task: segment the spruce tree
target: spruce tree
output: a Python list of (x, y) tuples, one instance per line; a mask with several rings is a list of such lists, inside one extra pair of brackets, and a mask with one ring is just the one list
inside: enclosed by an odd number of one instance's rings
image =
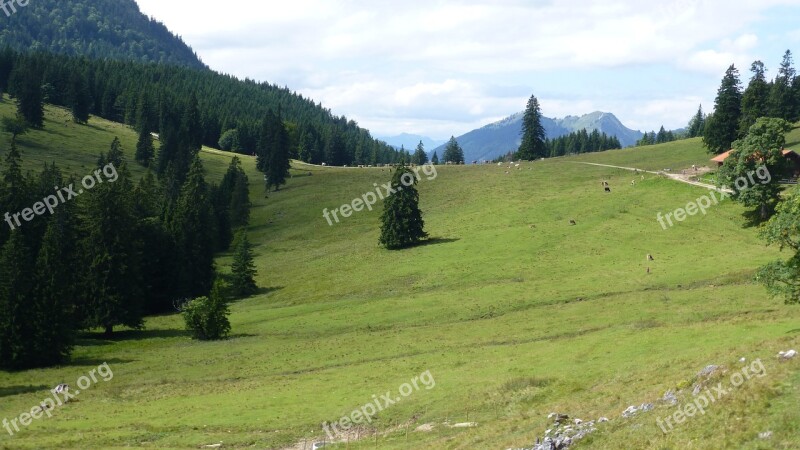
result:
[(84, 124), (88, 123), (91, 104), (91, 98), (85, 78), (81, 73), (75, 72), (71, 76), (69, 98), (73, 121), (79, 124)]
[[(16, 143), (13, 139), (10, 145), (10, 149), (5, 158), (5, 162), (3, 167), (0, 194), (0, 205), (6, 208), (7, 212), (12, 213), (22, 211), (25, 207), (29, 207), (31, 200), (30, 181), (22, 174), (22, 165), (21, 156), (17, 149)], [(0, 245), (4, 244), (8, 238), (11, 227), (4, 224), (0, 228)], [(15, 228), (19, 225), (12, 219), (12, 224)], [(20, 221), (20, 226), (25, 222)]]
[(795, 77), (795, 70), (793, 67), (792, 55), (790, 50), (786, 50), (769, 95), (769, 112), (770, 117), (782, 118), (793, 123), (797, 118), (797, 110), (792, 87)]
[(148, 168), (152, 162), (155, 155), (155, 151), (151, 134), (146, 128), (143, 128), (139, 133), (135, 155), (135, 160), (141, 165)]
[(458, 143), (454, 136), (452, 136), (446, 145), (444, 153), (443, 158), (446, 163), (459, 164), (464, 164), (464, 154), (463, 150)]
[(435, 150), (431, 158), (431, 162), (433, 165), (437, 165), (439, 164), (439, 160), (438, 155), (436, 151)]
[(402, 164), (394, 172), (391, 182), (397, 192), (384, 200), (384, 209), (381, 219), (382, 224), (379, 243), (390, 250), (405, 248), (416, 244), (429, 236), (424, 230), (424, 223), (419, 206), (419, 195), (415, 186), (417, 181), (412, 171)]
[(164, 201), (164, 196), (152, 172), (148, 171), (139, 182), (134, 190), (134, 215), (136, 219), (136, 235), (141, 242), (141, 252), (146, 258), (146, 263), (142, 265), (141, 270), (142, 287), (144, 300), (143, 307), (145, 312), (149, 314), (165, 313), (173, 309), (172, 301), (178, 296), (175, 284), (177, 277), (178, 261), (176, 255), (176, 248), (174, 240), (162, 218)]
[(428, 163), (428, 158), (421, 140), (418, 145), (412, 158), (412, 162), (417, 165), (423, 165)]
[(700, 105), (696, 114), (691, 119), (687, 128), (687, 134), (689, 138), (702, 137), (705, 125), (705, 117), (702, 110), (702, 105)]
[(28, 125), (33, 128), (42, 128), (44, 124), (44, 101), (41, 83), (42, 78), (40, 73), (31, 62), (15, 68), (12, 76), (14, 80), (17, 102), (17, 107), (18, 115), (24, 118)]
[(87, 207), (85, 213), (86, 235), (84, 250), (88, 260), (87, 275), (87, 289), (90, 300), (89, 320), (91, 325), (103, 328), (107, 336), (112, 334), (114, 326), (123, 325), (133, 328), (141, 328), (143, 315), (142, 304), (140, 242), (136, 237), (137, 225), (133, 195), (134, 187), (116, 138), (108, 155), (101, 155), (99, 166), (107, 162), (115, 165), (119, 178), (114, 182), (107, 181), (96, 185), (87, 195)]
[(739, 124), (741, 117), (741, 102), (742, 96), (738, 70), (732, 64), (727, 70), (717, 94), (714, 113), (707, 120), (703, 140), (705, 145), (709, 152), (717, 154), (722, 153), (730, 149), (732, 144), (736, 139), (738, 135)]
[(214, 277), (213, 247), (215, 240), (215, 230), (213, 208), (203, 173), (203, 167), (199, 157), (195, 157), (177, 203), (170, 225), (170, 229), (176, 241), (179, 264), (178, 291), (182, 297), (191, 298), (208, 294)]
[(249, 183), (246, 174), (242, 173), (236, 177), (230, 199), (230, 215), (232, 227), (241, 227), (245, 226), (249, 223), (251, 203), (249, 197)]
[(533, 94), (529, 99), (522, 120), (522, 142), (517, 153), (517, 158), (525, 160), (534, 160), (548, 156), (546, 141), (546, 132), (541, 122), (542, 116), (538, 100)]
[(290, 160), (289, 137), (280, 115), (275, 117), (274, 134), (272, 140), (272, 147), (269, 152), (268, 163), (266, 170), (266, 190), (269, 191), (273, 186), (277, 192), (282, 185), (286, 184), (286, 179), (289, 175), (289, 171), (291, 167)]
[(743, 137), (758, 118), (769, 116), (770, 87), (765, 77), (766, 69), (764, 65), (761, 61), (754, 61), (751, 66), (751, 71), (753, 74), (742, 96), (742, 113), (739, 125), (739, 135)]
[(231, 288), (235, 297), (240, 298), (247, 297), (253, 294), (257, 291), (257, 287), (254, 278), (257, 273), (254, 263), (250, 243), (246, 231), (241, 231), (236, 238), (237, 243), (231, 268)]
[(34, 285), (33, 266), (29, 249), (25, 244), (25, 239), (20, 230), (12, 232), (10, 238), (0, 250), (0, 369), (24, 369), (36, 366), (36, 329), (41, 326), (46, 326), (46, 322), (35, 306), (32, 291)]
[(34, 290), (35, 299), (38, 304), (37, 312), (46, 318), (46, 323), (42, 326), (37, 327), (37, 337), (34, 345), (43, 365), (50, 365), (62, 363), (69, 359), (75, 340), (79, 317), (76, 313), (78, 306), (84, 304), (82, 284), (85, 274), (81, 269), (85, 265), (78, 247), (79, 235), (75, 203), (61, 204), (51, 218), (44, 234), (36, 265), (36, 284)]

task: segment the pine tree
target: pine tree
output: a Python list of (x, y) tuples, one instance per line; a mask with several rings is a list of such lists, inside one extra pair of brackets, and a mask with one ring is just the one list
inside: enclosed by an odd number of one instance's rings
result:
[(12, 232), (10, 238), (0, 250), (0, 369), (22, 369), (36, 366), (35, 343), (35, 334), (37, 326), (45, 326), (33, 302), (32, 288), (34, 284), (33, 275), (33, 263), (31, 262), (30, 251), (21, 232), (17, 230)]
[(14, 80), (17, 102), (17, 107), (18, 115), (24, 118), (28, 125), (33, 128), (42, 128), (44, 124), (44, 100), (41, 85), (41, 73), (31, 63), (15, 68), (12, 76)]
[(741, 100), (742, 96), (738, 71), (732, 64), (727, 70), (717, 94), (714, 113), (707, 120), (703, 138), (704, 144), (711, 153), (722, 153), (730, 149), (732, 144), (737, 139), (741, 112)]
[(286, 184), (286, 179), (289, 175), (289, 171), (291, 167), (290, 161), (289, 138), (287, 131), (279, 114), (272, 119), (274, 121), (272, 138), (268, 156), (268, 162), (265, 169), (266, 181), (266, 190), (269, 191), (273, 186), (277, 192), (282, 185)]
[[(13, 139), (10, 145), (10, 149), (6, 156), (2, 174), (2, 183), (0, 183), (0, 205), (6, 208), (9, 213), (19, 212), (31, 204), (31, 199), (30, 182), (25, 177), (22, 172), (22, 165), (21, 156), (17, 149), (16, 143)], [(23, 224), (21, 220), (19, 226), (12, 217), (11, 224), (7, 227), (4, 223), (0, 228), (0, 245), (4, 244), (8, 238), (12, 224), (14, 229)]]
[(86, 236), (84, 250), (88, 260), (87, 275), (87, 288), (90, 300), (89, 322), (94, 326), (102, 327), (107, 335), (111, 335), (114, 326), (123, 325), (133, 328), (141, 328), (143, 314), (142, 307), (140, 243), (136, 235), (137, 225), (132, 194), (134, 188), (116, 138), (107, 156), (101, 154), (100, 165), (106, 162), (114, 164), (119, 178), (114, 182), (103, 182), (89, 192), (85, 214)]
[(797, 118), (797, 114), (792, 87), (795, 76), (795, 70), (793, 67), (792, 55), (790, 50), (786, 50), (781, 64), (771, 89), (769, 96), (769, 107), (770, 117), (782, 118), (793, 123)]
[(417, 181), (412, 171), (402, 164), (395, 171), (392, 178), (392, 186), (396, 187), (397, 192), (384, 200), (384, 210), (381, 219), (382, 223), (379, 243), (389, 249), (399, 249), (415, 245), (428, 236), (424, 229), (424, 223), (419, 206), (419, 195), (415, 185)]
[(739, 125), (739, 136), (744, 136), (757, 119), (761, 117), (765, 117), (769, 115), (770, 87), (765, 78), (766, 69), (764, 65), (761, 61), (754, 61), (751, 66), (752, 76), (749, 83), (742, 96), (742, 113)]
[(134, 191), (134, 215), (136, 219), (136, 236), (141, 242), (141, 252), (146, 258), (146, 263), (142, 265), (141, 270), (143, 306), (145, 312), (149, 314), (167, 313), (173, 309), (173, 300), (178, 297), (175, 283), (179, 261), (177, 260), (175, 242), (166, 225), (162, 220), (164, 196), (152, 173), (148, 171), (145, 176), (141, 178)]
[(412, 158), (412, 162), (417, 165), (423, 165), (428, 163), (428, 158), (421, 140), (418, 145)]
[(431, 163), (434, 165), (438, 165), (439, 163), (439, 159), (436, 151), (435, 150), (431, 158)]
[(446, 145), (444, 153), (443, 158), (446, 163), (459, 164), (464, 164), (464, 155), (463, 150), (458, 143), (454, 136), (452, 136)]
[(79, 124), (84, 124), (88, 123), (91, 104), (91, 98), (85, 78), (81, 73), (75, 72), (71, 76), (69, 98), (73, 121)]
[(251, 246), (246, 232), (242, 230), (236, 238), (237, 244), (235, 251), (231, 268), (231, 288), (235, 297), (240, 298), (247, 297), (253, 294), (257, 291), (257, 287), (254, 278), (257, 273), (253, 260)]
[(656, 136), (656, 143), (658, 144), (667, 142), (667, 136), (666, 131), (663, 125), (662, 125), (659, 130), (658, 134)]
[(249, 199), (249, 183), (246, 174), (242, 173), (236, 177), (230, 199), (230, 208), (231, 226), (236, 227), (241, 227), (245, 226), (249, 223), (251, 203)]
[(60, 205), (50, 220), (44, 234), (36, 265), (36, 284), (34, 290), (35, 299), (38, 304), (37, 312), (47, 319), (44, 325), (37, 327), (37, 336), (34, 346), (43, 366), (62, 363), (68, 360), (75, 342), (78, 323), (77, 307), (85, 303), (81, 295), (83, 291), (81, 283), (86, 274), (80, 269), (84, 266), (77, 244), (79, 240), (78, 224), (74, 202)]
[(687, 133), (689, 138), (702, 137), (705, 126), (705, 117), (702, 109), (702, 105), (700, 105), (697, 112), (690, 121), (688, 127)]
[(155, 151), (151, 134), (146, 128), (143, 128), (139, 133), (135, 155), (135, 160), (141, 165), (148, 168), (152, 162), (155, 155)]
[(538, 100), (533, 94), (528, 101), (522, 121), (522, 142), (517, 153), (517, 157), (524, 160), (534, 160), (548, 156), (547, 147), (545, 142), (546, 136), (545, 130), (541, 122), (542, 116)]
[(170, 229), (175, 239), (178, 251), (179, 269), (178, 290), (181, 296), (189, 298), (205, 295), (209, 292), (214, 276), (213, 249), (215, 238), (214, 214), (207, 186), (203, 174), (203, 167), (199, 157), (195, 157), (177, 203), (170, 225)]

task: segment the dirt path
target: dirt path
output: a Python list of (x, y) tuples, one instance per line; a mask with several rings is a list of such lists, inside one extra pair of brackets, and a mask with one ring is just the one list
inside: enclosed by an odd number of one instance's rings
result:
[[(603, 167), (614, 168), (632, 171), (666, 176), (667, 178), (695, 186), (701, 187), (719, 192), (732, 193), (734, 192), (732, 190), (725, 188), (720, 188), (714, 185), (693, 180), (690, 178), (710, 172), (712, 170), (707, 167), (703, 167), (696, 169), (689, 169), (685, 170), (680, 173), (673, 173), (662, 171), (649, 171), (635, 168), (611, 165), (595, 163), (581, 162), (571, 162), (577, 164), (582, 164)], [(685, 172), (692, 172), (690, 174)]]

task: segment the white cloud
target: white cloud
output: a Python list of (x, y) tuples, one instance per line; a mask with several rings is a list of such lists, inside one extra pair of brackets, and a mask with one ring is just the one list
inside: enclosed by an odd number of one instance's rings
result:
[[(727, 0), (680, 0), (644, 3), (631, 0), (504, 0), (495, 2), (442, 0), (393, 2), (360, 0), (337, 2), (318, 0), (295, 0), (291, 2), (268, 0), (230, 0), (222, 8), (217, 0), (138, 0), (144, 11), (159, 18), (191, 44), (212, 68), (228, 73), (289, 86), (383, 135), (404, 131), (429, 134), (439, 138), (466, 131), (482, 120), (499, 118), (522, 109), (530, 92), (537, 92), (558, 115), (579, 114), (595, 109), (609, 110), (648, 129), (659, 125), (682, 126), (694, 111), (680, 121), (675, 110), (654, 107), (653, 89), (660, 89), (658, 98), (696, 99), (714, 92), (688, 92), (675, 80), (693, 76), (697, 87), (715, 86), (730, 63), (744, 70), (758, 54), (764, 32), (773, 32), (761, 23), (763, 12), (775, 5), (798, 5), (798, 0), (731, 1)], [(647, 77), (619, 76), (620, 87), (631, 95), (619, 101), (587, 85), (563, 86), (558, 75), (577, 73), (608, 77), (604, 70), (635, 73), (657, 66), (666, 74), (659, 84)], [(497, 94), (506, 86), (527, 87), (527, 93)], [(552, 92), (570, 92), (569, 98), (551, 96)]]

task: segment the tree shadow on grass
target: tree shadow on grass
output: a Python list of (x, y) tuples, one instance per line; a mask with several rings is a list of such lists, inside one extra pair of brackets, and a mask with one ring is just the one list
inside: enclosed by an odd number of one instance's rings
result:
[(29, 385), (27, 386), (18, 386), (0, 387), (0, 398), (11, 396), (31, 393), (38, 392), (50, 389), (50, 387), (43, 385), (35, 386)]
[(228, 335), (227, 340), (231, 340), (243, 338), (258, 337), (258, 335), (251, 334), (245, 333), (240, 333), (236, 334)]
[(131, 359), (109, 358), (81, 357), (78, 357), (73, 359), (68, 363), (64, 364), (64, 366), (69, 367), (96, 367), (105, 364), (112, 366), (118, 364), (124, 364), (136, 361)]
[(429, 238), (407, 248), (423, 247), (433, 245), (446, 244), (456, 242), (460, 240), (460, 238), (446, 238), (432, 237), (434, 238)]
[(124, 330), (116, 331), (109, 337), (105, 336), (103, 332), (86, 332), (81, 334), (79, 341), (94, 340), (96, 344), (88, 343), (80, 345), (105, 345), (117, 342), (135, 340), (139, 340), (163, 338), (172, 338), (189, 336), (188, 332), (184, 330), (172, 329), (161, 329), (151, 330), (145, 329), (143, 330)]
[(254, 296), (259, 295), (265, 295), (281, 290), (285, 288), (284, 286), (274, 286), (272, 287), (259, 287), (254, 295)]

